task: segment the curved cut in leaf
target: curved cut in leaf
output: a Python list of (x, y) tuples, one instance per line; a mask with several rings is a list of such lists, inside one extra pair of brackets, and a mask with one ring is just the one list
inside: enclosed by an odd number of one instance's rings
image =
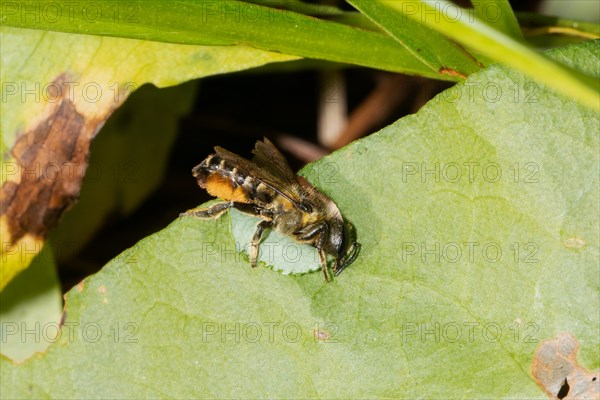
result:
[[(346, 218), (355, 225), (362, 248), (359, 258), (330, 284), (319, 273), (286, 276), (261, 268), (252, 269), (235, 251), (214, 252), (210, 246), (232, 245), (229, 220), (179, 220), (131, 248), (66, 296), (67, 317), (62, 338), (43, 355), (19, 366), (0, 358), (0, 378), (4, 397), (103, 397), (238, 398), (463, 398), (538, 398), (545, 396), (530, 372), (540, 341), (568, 331), (580, 342), (578, 364), (587, 370), (598, 369), (600, 316), (592, 309), (599, 296), (599, 159), (598, 114), (551, 91), (504, 67), (492, 66), (438, 96), (418, 112), (305, 168), (301, 173), (335, 201)], [(599, 46), (588, 42), (551, 53), (577, 61), (577, 66), (598, 78)], [(334, 176), (324, 175), (324, 165), (336, 165)]]
[(0, 75), (2, 83), (2, 118), (0, 124), (0, 149), (2, 168), (2, 184), (0, 200), (3, 263), (0, 272), (0, 290), (18, 273), (26, 267), (41, 248), (48, 231), (55, 226), (62, 213), (73, 204), (78, 196), (86, 168), (91, 140), (109, 116), (134, 89), (147, 82), (163, 87), (204, 76), (256, 67), (267, 63), (290, 60), (296, 57), (266, 52), (244, 46), (215, 47), (180, 45), (84, 35), (75, 35), (5, 27), (0, 28), (2, 47)]
[(127, 215), (134, 211), (156, 188), (163, 180), (172, 144), (176, 137), (179, 119), (192, 107), (199, 81), (191, 81), (183, 84), (167, 88), (159, 89), (151, 85), (144, 85), (129, 97), (127, 101), (112, 115), (92, 143), (87, 171), (77, 203), (63, 215), (58, 225), (49, 235), (51, 241), (57, 248), (55, 255), (58, 262), (69, 259), (85, 246), (110, 215)]

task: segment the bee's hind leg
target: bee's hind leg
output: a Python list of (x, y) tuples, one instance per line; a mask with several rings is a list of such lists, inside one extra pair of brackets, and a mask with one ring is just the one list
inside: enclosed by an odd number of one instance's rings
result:
[(190, 216), (197, 217), (203, 219), (217, 219), (230, 208), (235, 206), (235, 202), (221, 202), (213, 205), (208, 208), (192, 209), (180, 214), (180, 217), (185, 216)]
[(272, 228), (272, 215), (267, 211), (255, 205), (246, 203), (236, 202), (223, 202), (215, 204), (208, 208), (192, 209), (180, 214), (180, 216), (191, 216), (203, 219), (217, 219), (228, 210), (231, 208), (235, 208), (242, 212), (263, 218), (263, 219), (257, 226), (250, 245), (249, 252), (249, 256), (252, 267), (256, 267), (258, 256), (260, 241), (265, 230)]

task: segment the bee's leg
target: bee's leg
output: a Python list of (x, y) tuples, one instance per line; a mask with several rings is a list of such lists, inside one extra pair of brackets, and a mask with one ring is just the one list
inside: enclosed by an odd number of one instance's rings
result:
[(230, 208), (234, 206), (235, 202), (223, 202), (212, 205), (208, 208), (192, 209), (180, 214), (180, 217), (185, 216), (191, 216), (200, 218), (205, 219), (217, 219), (225, 212)]
[(327, 265), (327, 257), (325, 252), (323, 249), (323, 245), (327, 238), (328, 232), (328, 228), (325, 223), (325, 227), (319, 236), (316, 242), (315, 246), (318, 250), (324, 276), (326, 282), (330, 282)]
[(255, 216), (261, 216), (261, 208), (253, 204), (237, 202), (233, 202), (233, 203), (232, 207), (236, 208), (238, 210), (243, 213)]
[(336, 267), (334, 270), (334, 275), (336, 276), (340, 274), (347, 266), (354, 262), (357, 257), (361, 247), (361, 245), (355, 241), (354, 241), (352, 245), (351, 253), (349, 253), (340, 261), (336, 259)]
[(191, 216), (200, 218), (205, 219), (217, 219), (230, 208), (234, 207), (240, 211), (248, 214), (257, 216), (261, 216), (261, 209), (254, 205), (245, 203), (235, 202), (224, 202), (215, 204), (208, 208), (204, 208), (192, 209), (180, 214), (180, 216)]
[(270, 212), (256, 205), (244, 203), (234, 203), (233, 207), (234, 207), (240, 211), (250, 215), (261, 217), (263, 219), (257, 226), (250, 245), (249, 252), (249, 256), (252, 267), (256, 267), (258, 256), (260, 242), (265, 229), (270, 229), (272, 226), (272, 216)]
[(309, 241), (315, 239), (319, 234), (323, 234), (324, 232), (328, 232), (328, 227), (325, 222), (315, 223), (316, 224), (309, 225), (300, 230), (294, 232), (294, 234), (298, 240), (303, 241)]
[(330, 282), (329, 275), (327, 267), (327, 259), (326, 255), (323, 250), (319, 250), (319, 253), (320, 261), (324, 278), (326, 282)]
[(318, 251), (323, 274), (326, 282), (330, 282), (327, 266), (327, 257), (325, 251), (323, 250), (323, 246), (329, 234), (329, 226), (324, 222), (310, 225), (294, 233), (299, 240), (304, 241), (314, 240), (314, 245)]
[(251, 264), (254, 269), (257, 263), (260, 242), (265, 229), (269, 229), (273, 226), (271, 221), (263, 220), (257, 225), (256, 230), (252, 238), (252, 241), (250, 245), (249, 255)]

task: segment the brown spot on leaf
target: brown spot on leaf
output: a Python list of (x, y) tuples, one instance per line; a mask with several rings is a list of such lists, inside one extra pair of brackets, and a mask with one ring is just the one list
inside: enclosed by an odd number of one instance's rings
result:
[(463, 79), (466, 79), (467, 77), (465, 74), (452, 68), (451, 68), (444, 67), (440, 68), (438, 72), (443, 75), (447, 75), (455, 77), (459, 77)]
[(532, 365), (532, 374), (536, 382), (551, 399), (600, 399), (600, 382), (597, 378), (600, 371), (591, 372), (579, 365), (576, 360), (579, 343), (571, 333), (561, 333), (556, 338), (543, 341), (537, 349)]
[(0, 214), (6, 217), (9, 235), (8, 241), (14, 243), (28, 234), (36, 238), (43, 239), (49, 230), (55, 226), (63, 212), (71, 206), (78, 198), (87, 163), (91, 141), (103, 123), (118, 104), (108, 109), (95, 110), (95, 115), (86, 115), (78, 110), (75, 104), (66, 95), (69, 91), (65, 83), (71, 81), (66, 74), (61, 74), (52, 83), (61, 87), (63, 96), (46, 105), (43, 113), (29, 129), (19, 134), (11, 150), (12, 160), (5, 162), (6, 178), (0, 190)]
[(586, 242), (582, 239), (577, 237), (571, 237), (566, 239), (565, 239), (563, 243), (566, 248), (575, 249), (580, 249), (584, 247)]
[(324, 330), (322, 330), (314, 329), (313, 332), (314, 337), (316, 341), (326, 341), (330, 338), (330, 334), (328, 331)]
[(107, 289), (104, 285), (100, 285), (98, 288), (98, 292), (102, 295), (102, 302), (103, 304), (107, 304), (109, 303), (108, 298), (104, 295), (107, 293)]

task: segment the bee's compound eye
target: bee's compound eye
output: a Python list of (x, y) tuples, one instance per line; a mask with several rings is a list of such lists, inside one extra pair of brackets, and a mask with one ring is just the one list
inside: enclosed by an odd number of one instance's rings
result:
[(344, 222), (343, 229), (343, 240), (342, 251), (346, 252), (352, 241), (351, 238), (352, 238), (352, 234), (347, 224), (345, 223)]
[(329, 221), (329, 234), (327, 240), (328, 253), (339, 258), (344, 252), (345, 238), (343, 223), (337, 220)]

